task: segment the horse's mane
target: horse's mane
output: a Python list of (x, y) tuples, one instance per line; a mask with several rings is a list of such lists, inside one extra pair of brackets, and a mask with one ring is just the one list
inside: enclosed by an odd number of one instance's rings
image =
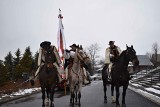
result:
[(119, 59), (123, 56), (124, 56), (125, 53), (126, 55), (126, 50), (123, 50), (120, 55), (119, 58)]

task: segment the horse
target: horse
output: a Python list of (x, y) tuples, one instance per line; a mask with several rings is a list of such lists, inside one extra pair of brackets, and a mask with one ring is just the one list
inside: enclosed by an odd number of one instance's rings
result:
[(119, 89), (122, 85), (123, 89), (122, 98), (122, 107), (126, 107), (125, 101), (126, 91), (128, 87), (130, 78), (128, 70), (127, 70), (129, 62), (131, 61), (133, 64), (133, 66), (138, 66), (139, 64), (138, 58), (137, 57), (136, 52), (133, 47), (133, 45), (130, 46), (132, 47), (128, 47), (126, 44), (126, 50), (123, 51), (118, 58), (118, 61), (113, 64), (111, 71), (111, 75), (112, 79), (110, 83), (107, 79), (107, 65), (104, 69), (103, 67), (102, 73), (104, 90), (104, 102), (107, 102), (106, 89), (106, 84), (111, 84), (112, 97), (113, 95), (114, 86), (116, 89), (116, 106), (118, 107), (120, 106), (119, 102), (119, 98), (120, 92), (119, 94)]
[(49, 105), (49, 101), (50, 99), (50, 107), (54, 107), (54, 95), (55, 89), (57, 82), (58, 78), (57, 73), (57, 69), (53, 64), (54, 61), (55, 63), (56, 58), (53, 52), (48, 52), (48, 51), (43, 55), (45, 56), (45, 60), (44, 64), (41, 68), (39, 72), (39, 80), (42, 93), (42, 98), (43, 102), (42, 103), (42, 107), (45, 107), (45, 97), (46, 99), (45, 91), (47, 95), (47, 99), (46, 106), (48, 106)]
[[(77, 49), (75, 53), (73, 61), (73, 65), (69, 68), (69, 75), (68, 79), (69, 78), (70, 94), (70, 105), (74, 107), (74, 105), (75, 103), (79, 105), (79, 107), (81, 106), (81, 100), (80, 102), (81, 96), (81, 91), (84, 78), (83, 69), (81, 62), (83, 61), (85, 64), (89, 64), (90, 63), (90, 59), (89, 58), (85, 53), (84, 51)], [(78, 103), (77, 101), (78, 98)]]

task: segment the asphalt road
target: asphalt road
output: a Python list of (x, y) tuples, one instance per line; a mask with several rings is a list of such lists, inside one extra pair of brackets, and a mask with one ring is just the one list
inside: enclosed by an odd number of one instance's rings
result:
[[(110, 88), (109, 86), (107, 94), (108, 98), (108, 103), (104, 103), (103, 96), (103, 92), (102, 81), (93, 81), (91, 84), (82, 88), (82, 92), (81, 107), (116, 107), (114, 103), (113, 105), (111, 102), (110, 90)], [(37, 93), (39, 94), (36, 94), (23, 98), (13, 101), (5, 103), (6, 104), (0, 105), (3, 107), (41, 107), (42, 104), (41, 93)], [(140, 95), (128, 89), (127, 91), (126, 100), (126, 106), (129, 107), (160, 107), (160, 105), (158, 105), (154, 103), (147, 99), (146, 99)], [(63, 92), (60, 91), (55, 93), (55, 99), (54, 97), (55, 103), (55, 107), (70, 107), (69, 104), (70, 94), (69, 96), (69, 92), (65, 97)], [(120, 97), (120, 103), (121, 101), (121, 95)], [(76, 106), (74, 107), (79, 107), (77, 106)], [(121, 90), (120, 92), (122, 92)]]

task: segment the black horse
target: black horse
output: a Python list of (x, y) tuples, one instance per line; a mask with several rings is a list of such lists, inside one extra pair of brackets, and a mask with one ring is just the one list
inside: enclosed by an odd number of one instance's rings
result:
[(55, 58), (56, 60), (54, 53), (48, 50), (44, 55), (45, 56), (45, 60), (44, 64), (41, 68), (39, 74), (39, 80), (41, 88), (42, 94), (42, 98), (43, 102), (42, 107), (45, 107), (45, 99), (46, 97), (45, 92), (47, 95), (48, 102), (47, 100), (46, 105), (48, 105), (49, 104), (49, 100), (50, 98), (50, 107), (54, 107), (54, 102), (53, 104), (54, 99), (54, 95), (55, 89), (57, 82), (58, 78), (57, 73), (57, 69), (53, 64), (54, 61), (55, 63)]
[(120, 106), (119, 101), (119, 94), (120, 96), (119, 90), (120, 86), (123, 86), (122, 101), (122, 107), (125, 107), (126, 106), (125, 101), (126, 91), (128, 87), (130, 78), (128, 70), (127, 70), (129, 62), (131, 61), (132, 62), (134, 66), (138, 66), (139, 64), (139, 63), (138, 59), (136, 55), (136, 51), (133, 48), (133, 46), (130, 47), (126, 46), (127, 49), (122, 52), (119, 57), (117, 62), (114, 63), (112, 67), (111, 72), (112, 81), (110, 83), (107, 78), (108, 78), (107, 67), (108, 67), (107, 65), (103, 68), (102, 72), (102, 76), (104, 89), (104, 101), (106, 104), (107, 100), (106, 92), (107, 88), (106, 86), (107, 84), (111, 84), (112, 97), (113, 95), (114, 85), (116, 89), (116, 106)]

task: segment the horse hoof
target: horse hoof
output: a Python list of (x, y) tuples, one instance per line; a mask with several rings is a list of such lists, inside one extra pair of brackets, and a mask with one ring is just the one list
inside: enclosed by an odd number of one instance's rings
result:
[(126, 104), (122, 104), (122, 107), (126, 107)]
[(74, 104), (70, 103), (69, 105), (72, 107), (74, 107)]
[(107, 103), (107, 100), (104, 100), (104, 103)]
[(116, 103), (116, 100), (112, 100), (112, 103)]
[(117, 102), (112, 100), (112, 103), (116, 103)]
[(55, 107), (53, 102), (50, 106), (51, 107)]
[(116, 104), (116, 107), (120, 107), (120, 104)]
[(78, 102), (75, 102), (75, 105), (78, 105)]

